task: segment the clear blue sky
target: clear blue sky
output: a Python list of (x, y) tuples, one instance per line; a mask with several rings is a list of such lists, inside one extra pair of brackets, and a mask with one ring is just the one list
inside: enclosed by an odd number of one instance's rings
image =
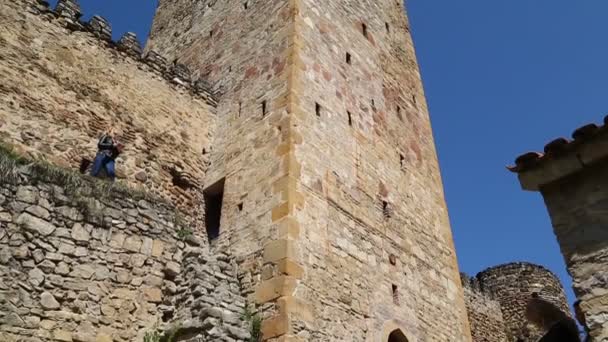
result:
[[(461, 270), (472, 275), (487, 267), (502, 263), (524, 260), (544, 265), (558, 274), (566, 286), (571, 300), (570, 280), (556, 242), (541, 195), (521, 191), (515, 175), (506, 171), (505, 166), (522, 152), (532, 149), (541, 150), (546, 142), (560, 135), (569, 136), (574, 129), (588, 122), (600, 122), (608, 108), (608, 28), (605, 21), (608, 5), (605, 0), (568, 1), (564, 0), (514, 0), (510, 1), (466, 0), (410, 0), (408, 7), (435, 133)], [(142, 41), (147, 36), (157, 1), (123, 0), (81, 0), (87, 18), (96, 13), (107, 17), (113, 25), (116, 39), (126, 31), (136, 31)]]

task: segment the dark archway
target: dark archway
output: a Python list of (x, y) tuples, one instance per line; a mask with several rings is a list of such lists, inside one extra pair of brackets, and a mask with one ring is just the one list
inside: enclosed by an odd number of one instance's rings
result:
[(408, 342), (408, 340), (401, 330), (397, 329), (396, 329), (389, 335), (388, 342)]

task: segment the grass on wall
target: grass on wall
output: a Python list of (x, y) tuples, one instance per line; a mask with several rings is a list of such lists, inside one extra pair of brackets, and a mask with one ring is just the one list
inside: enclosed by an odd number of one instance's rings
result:
[(16, 185), (20, 183), (24, 173), (29, 175), (30, 181), (56, 185), (64, 189), (64, 194), (75, 203), (89, 219), (102, 219), (101, 206), (97, 202), (107, 202), (117, 198), (127, 198), (165, 204), (169, 204), (167, 201), (151, 194), (142, 188), (137, 188), (116, 182), (110, 182), (84, 175), (74, 171), (55, 166), (44, 160), (32, 160), (22, 157), (9, 145), (0, 140), (0, 182)]

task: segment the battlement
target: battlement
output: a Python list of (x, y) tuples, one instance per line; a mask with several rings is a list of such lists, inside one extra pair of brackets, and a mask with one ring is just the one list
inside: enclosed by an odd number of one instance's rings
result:
[(112, 41), (112, 27), (110, 22), (102, 16), (93, 15), (88, 22), (81, 22), (82, 12), (77, 0), (59, 0), (54, 10), (50, 7), (49, 3), (43, 0), (19, 0), (24, 1), (29, 11), (57, 24), (61, 25), (72, 31), (88, 32), (99, 39), (100, 43), (118, 52), (125, 57), (133, 59), (141, 63), (143, 68), (157, 73), (173, 85), (184, 88), (194, 95), (199, 97), (212, 106), (217, 106), (217, 96), (205, 80), (199, 78), (185, 65), (174, 62), (170, 63), (163, 56), (152, 50), (143, 54), (143, 49), (135, 33), (127, 32), (117, 41)]
[(464, 288), (469, 290), (482, 296), (486, 297), (490, 300), (494, 299), (495, 294), (489, 289), (484, 288), (480, 282), (480, 280), (475, 276), (470, 276), (464, 273), (460, 273), (462, 284)]
[(608, 339), (608, 312), (606, 306), (608, 283), (606, 273), (608, 258), (606, 219), (606, 205), (608, 197), (606, 175), (608, 168), (608, 115), (601, 124), (590, 123), (575, 130), (572, 134), (572, 139), (562, 138), (555, 139), (546, 145), (543, 152), (529, 152), (518, 157), (510, 170), (517, 174), (522, 188), (526, 190), (539, 191), (542, 195), (552, 221), (553, 229), (570, 274), (573, 279), (573, 288), (578, 300), (577, 309), (577, 318), (592, 340), (603, 341)]
[(503, 342), (507, 342), (506, 327), (500, 304), (495, 298), (494, 293), (487, 289), (483, 289), (478, 278), (469, 276), (461, 272), (461, 277), (469, 322), (471, 326), (471, 330), (473, 342), (482, 342), (486, 341)]
[(572, 139), (561, 137), (551, 141), (545, 145), (543, 152), (528, 152), (517, 157), (514, 166), (508, 166), (509, 170), (518, 174), (522, 188), (526, 190), (538, 191), (544, 186), (579, 172), (598, 162), (605, 160), (608, 156), (608, 115), (600, 125), (593, 123), (588, 124), (576, 129), (572, 134)]
[(202, 79), (196, 77), (183, 65), (167, 62), (165, 58), (151, 51), (142, 56), (138, 38), (129, 32), (116, 42), (112, 41), (111, 25), (101, 16), (93, 16), (86, 24), (80, 21), (80, 8), (75, 1), (59, 1), (55, 9), (51, 9), (47, 2), (35, 0), (20, 0), (0, 3), (1, 42), (3, 47), (0, 54), (0, 137), (21, 152), (35, 158), (48, 159), (51, 163), (78, 170), (83, 159), (91, 160), (95, 157), (97, 140), (102, 133), (112, 129), (125, 148), (117, 162), (117, 178), (131, 185), (138, 185), (169, 200), (183, 209), (194, 211), (201, 194), (216, 125), (217, 99)]

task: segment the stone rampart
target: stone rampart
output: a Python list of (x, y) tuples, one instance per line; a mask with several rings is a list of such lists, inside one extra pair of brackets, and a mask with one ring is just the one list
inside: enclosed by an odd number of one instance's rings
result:
[(505, 323), (502, 314), (500, 303), (494, 299), (494, 295), (490, 292), (481, 288), (479, 281), (476, 277), (470, 277), (461, 273), (465, 300), (471, 331), (473, 342), (508, 342), (505, 327)]
[(129, 33), (116, 42), (111, 41), (111, 26), (103, 17), (95, 16), (87, 23), (79, 22), (80, 8), (73, 0), (59, 2), (55, 10), (51, 10), (46, 2), (34, 0), (0, 1), (0, 114), (0, 137), (33, 157), (42, 157), (63, 166), (78, 170), (84, 157), (91, 160), (95, 155), (97, 139), (106, 131), (114, 128), (116, 136), (126, 147), (117, 164), (117, 176), (132, 185), (141, 185), (185, 208), (195, 211), (200, 204), (200, 189), (209, 164), (212, 137), (216, 123), (215, 109), (217, 102), (205, 82), (194, 75), (183, 65), (171, 63), (152, 50), (143, 56), (136, 36)]
[(247, 312), (245, 299), (241, 295), (236, 261), (224, 253), (214, 254), (196, 231), (190, 231), (181, 215), (170, 206), (130, 188), (94, 180), (38, 162), (30, 164), (4, 152), (0, 154), (0, 341), (143, 341), (144, 335), (164, 331), (180, 340), (203, 341), (244, 341), (248, 339), (255, 316), (249, 315), (244, 322), (242, 315)]

